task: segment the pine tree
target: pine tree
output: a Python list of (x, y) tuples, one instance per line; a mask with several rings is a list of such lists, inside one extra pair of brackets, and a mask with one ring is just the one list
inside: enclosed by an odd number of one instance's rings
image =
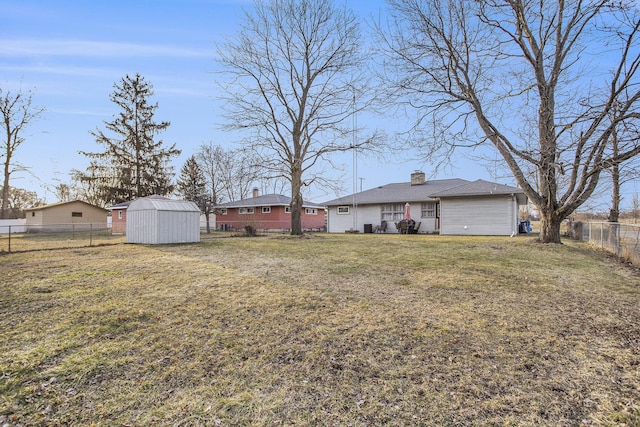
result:
[(155, 122), (154, 117), (158, 104), (150, 104), (148, 99), (154, 95), (153, 86), (137, 73), (132, 77), (127, 75), (114, 85), (114, 91), (109, 98), (121, 109), (112, 121), (103, 122), (109, 135), (99, 129), (91, 132), (97, 143), (105, 147), (105, 151), (99, 153), (79, 152), (92, 160), (86, 172), (79, 172), (75, 174), (79, 181), (97, 189), (98, 198), (106, 204), (118, 203), (154, 194), (163, 195), (171, 194), (174, 188), (172, 183), (173, 173), (168, 161), (180, 154), (180, 150), (176, 149), (174, 144), (167, 148), (163, 146), (163, 142), (155, 137), (169, 126), (169, 122)]
[(209, 217), (213, 207), (212, 199), (209, 195), (207, 189), (207, 181), (204, 173), (195, 156), (191, 156), (182, 167), (180, 175), (177, 181), (176, 192), (187, 200), (192, 201), (196, 204), (205, 215), (207, 223), (207, 233), (210, 233)]

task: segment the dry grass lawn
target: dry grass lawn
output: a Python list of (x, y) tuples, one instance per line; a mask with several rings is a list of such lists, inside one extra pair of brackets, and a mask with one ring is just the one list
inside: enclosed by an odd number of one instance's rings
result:
[(625, 426), (640, 425), (640, 278), (634, 271), (581, 243), (567, 242), (563, 245), (539, 245), (527, 238), (320, 234), (304, 237), (211, 238), (198, 244), (153, 246), (121, 245), (0, 255), (0, 425), (167, 426), (381, 426)]

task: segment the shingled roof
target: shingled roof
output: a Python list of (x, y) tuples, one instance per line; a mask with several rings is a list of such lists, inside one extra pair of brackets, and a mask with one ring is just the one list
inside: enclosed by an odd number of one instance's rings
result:
[(426, 181), (422, 184), (413, 185), (409, 182), (388, 184), (360, 192), (353, 195), (345, 196), (325, 202), (325, 206), (350, 205), (354, 202), (359, 205), (389, 203), (421, 202), (443, 197), (479, 196), (505, 194), (524, 194), (519, 188), (481, 180), (471, 182), (463, 179), (457, 179), (434, 180)]
[(418, 185), (413, 185), (409, 182), (388, 184), (360, 192), (353, 195), (345, 196), (325, 202), (325, 206), (350, 205), (355, 201), (357, 205), (388, 203), (399, 203), (423, 201), (428, 201), (434, 198), (432, 194), (440, 192), (452, 187), (456, 187), (470, 182), (465, 180), (457, 179), (434, 180), (430, 180)]
[[(241, 200), (233, 201), (222, 204), (216, 206), (216, 208), (232, 208), (249, 207), (272, 206), (290, 206), (291, 202), (291, 198), (290, 197), (278, 194), (267, 194), (260, 196), (247, 198)], [(305, 201), (302, 207), (319, 208), (324, 208), (324, 205)]]
[(450, 197), (473, 196), (486, 195), (509, 194), (514, 194), (523, 193), (521, 189), (514, 187), (492, 182), (481, 180), (480, 179), (475, 181), (452, 187), (431, 194), (432, 197)]

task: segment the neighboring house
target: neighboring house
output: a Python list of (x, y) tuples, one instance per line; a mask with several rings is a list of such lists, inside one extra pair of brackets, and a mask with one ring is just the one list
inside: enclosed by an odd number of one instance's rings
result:
[(132, 200), (127, 208), (126, 243), (159, 244), (200, 242), (200, 210), (194, 202), (181, 200), (174, 200), (159, 196), (151, 196)]
[[(286, 231), (291, 229), (291, 212), (290, 208), (291, 198), (283, 195), (271, 194), (259, 196), (258, 189), (253, 189), (253, 197), (226, 203), (216, 206), (216, 228), (220, 230), (237, 230), (249, 225), (259, 230), (270, 231)], [(306, 231), (319, 231), (325, 229), (325, 210), (323, 205), (304, 201), (301, 216), (302, 229)]]
[(132, 201), (127, 201), (106, 208), (111, 212), (111, 219), (112, 233), (119, 234), (124, 234), (126, 231), (126, 217), (127, 209), (131, 202)]
[(386, 221), (387, 226), (385, 232), (397, 233), (396, 224), (405, 218), (405, 207), (409, 210), (410, 216), (419, 226), (417, 233), (496, 235), (506, 235), (517, 234), (519, 229), (519, 207), (527, 204), (527, 199), (522, 191), (518, 188), (480, 180), (472, 182), (461, 179), (451, 179), (426, 181), (424, 172), (416, 172), (411, 175), (411, 182), (389, 184), (326, 202), (328, 212), (327, 221), (327, 231), (333, 233), (352, 231), (366, 232), (374, 231)]
[(97, 227), (107, 227), (107, 210), (83, 201), (75, 201), (54, 203), (25, 210), (27, 226), (40, 226), (44, 229), (48, 226), (56, 226), (53, 228), (59, 228), (65, 226), (72, 226), (78, 224), (93, 224)]

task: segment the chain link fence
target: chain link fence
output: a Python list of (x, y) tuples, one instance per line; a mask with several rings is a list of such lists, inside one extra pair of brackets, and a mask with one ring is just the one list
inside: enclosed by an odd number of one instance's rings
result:
[(636, 225), (620, 223), (602, 222), (569, 222), (568, 232), (569, 236), (578, 240), (587, 241), (593, 245), (609, 251), (637, 265), (640, 265), (640, 225)]
[(14, 252), (81, 247), (120, 243), (125, 241), (125, 237), (121, 234), (113, 234), (111, 228), (105, 223), (99, 224), (63, 224), (41, 225), (0, 225), (0, 253)]

